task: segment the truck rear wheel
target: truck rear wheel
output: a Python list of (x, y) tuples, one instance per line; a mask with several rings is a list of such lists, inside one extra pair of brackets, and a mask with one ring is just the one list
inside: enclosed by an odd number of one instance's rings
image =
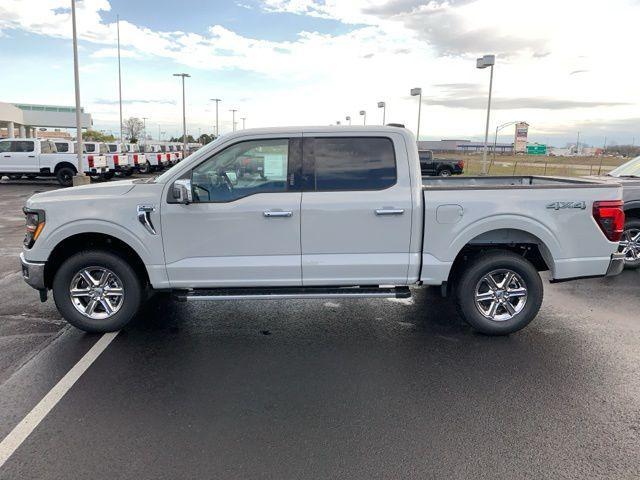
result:
[(628, 218), (625, 224), (623, 234), (620, 243), (619, 251), (625, 254), (625, 268), (630, 269), (636, 269), (640, 267), (640, 219), (636, 218)]
[(78, 253), (67, 259), (59, 268), (53, 280), (53, 292), (54, 300), (59, 311), (66, 320), (75, 327), (88, 332), (99, 333), (119, 330), (131, 320), (139, 309), (143, 295), (140, 279), (133, 268), (118, 255), (105, 250), (90, 250)]
[(463, 319), (479, 332), (489, 335), (507, 335), (520, 330), (530, 323), (537, 314), (541, 306), (543, 297), (543, 288), (542, 281), (536, 269), (529, 261), (518, 255), (506, 250), (498, 250), (481, 254), (468, 264), (459, 278), (456, 292), (458, 309)]
[(66, 186), (64, 187), (72, 186), (73, 182), (73, 177), (76, 173), (74, 169), (70, 167), (62, 166), (56, 173), (56, 178), (58, 182), (61, 186)]

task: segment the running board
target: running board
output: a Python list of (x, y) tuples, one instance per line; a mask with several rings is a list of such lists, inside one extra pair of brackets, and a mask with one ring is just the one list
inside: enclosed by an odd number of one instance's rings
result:
[(265, 300), (300, 299), (324, 299), (347, 298), (411, 298), (411, 292), (407, 286), (386, 288), (372, 287), (294, 287), (272, 288), (235, 288), (206, 290), (202, 289), (174, 292), (174, 297), (179, 301), (219, 301), (253, 299)]

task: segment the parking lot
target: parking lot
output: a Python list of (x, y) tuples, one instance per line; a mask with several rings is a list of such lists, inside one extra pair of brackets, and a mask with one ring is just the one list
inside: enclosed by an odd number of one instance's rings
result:
[[(410, 300), (270, 301), (179, 303), (160, 297), (148, 304), (133, 323), (121, 331), (0, 469), (1, 479), (58, 478), (269, 478), (278, 479), (301, 478), (603, 478), (640, 478), (640, 271), (626, 271), (616, 278), (586, 280), (545, 286), (545, 300), (538, 318), (526, 329), (509, 337), (486, 337), (475, 333), (459, 319), (451, 302), (440, 297), (438, 289), (417, 289)], [(33, 192), (59, 188), (54, 180), (12, 181), (0, 180), (0, 438), (4, 438), (101, 337), (68, 327), (58, 313), (52, 299), (40, 304), (37, 293), (22, 281), (18, 260), (24, 228), (22, 205)]]

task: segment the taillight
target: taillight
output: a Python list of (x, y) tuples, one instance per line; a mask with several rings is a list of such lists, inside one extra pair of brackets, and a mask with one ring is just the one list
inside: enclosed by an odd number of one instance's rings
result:
[(94, 166), (94, 157), (91, 155), (89, 155), (88, 158), (88, 162), (89, 168), (93, 168)]
[(169, 160), (170, 160), (171, 156), (170, 157), (170, 153), (167, 153), (166, 155), (166, 159)]
[(157, 159), (160, 163), (161, 159), (161, 154), (158, 153), (157, 155)]
[(119, 166), (119, 156), (116, 154), (117, 155), (113, 155), (114, 164), (115, 166)]
[(593, 205), (593, 216), (600, 228), (608, 239), (613, 242), (618, 242), (622, 235), (624, 227), (625, 217), (622, 200), (617, 200), (613, 201), (596, 201)]
[(133, 155), (134, 164), (138, 165), (139, 161), (138, 163), (138, 155), (136, 154)]
[(43, 210), (32, 210), (22, 209), (26, 217), (26, 234), (23, 242), (26, 248), (31, 248), (39, 236), (45, 224), (45, 215)]

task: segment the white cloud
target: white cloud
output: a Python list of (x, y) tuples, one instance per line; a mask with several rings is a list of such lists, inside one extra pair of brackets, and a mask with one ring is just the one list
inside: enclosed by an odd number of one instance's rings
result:
[[(359, 109), (368, 109), (371, 122), (377, 117), (375, 101), (386, 100), (389, 106), (387, 118), (414, 126), (415, 100), (406, 95), (412, 86), (424, 87), (424, 123), (421, 130), (431, 137), (476, 134), (483, 128), (483, 110), (476, 107), (488, 85), (487, 71), (475, 70), (473, 59), (480, 53), (498, 53), (494, 89), (496, 104), (492, 123), (522, 118), (543, 130), (560, 125), (565, 129), (593, 118), (609, 120), (637, 117), (640, 95), (637, 85), (640, 69), (633, 61), (632, 47), (637, 43), (636, 23), (640, 15), (640, 5), (630, 0), (611, 0), (607, 3), (573, 0), (539, 0), (523, 10), (521, 3), (508, 0), (390, 0), (264, 0), (258, 4), (264, 10), (333, 19), (352, 26), (347, 33), (331, 34), (303, 31), (290, 41), (272, 41), (241, 35), (221, 25), (212, 25), (205, 34), (175, 31), (157, 31), (121, 20), (120, 29), (123, 57), (138, 58), (154, 57), (182, 64), (197, 77), (200, 71), (245, 71), (265, 76), (264, 90), (247, 92), (240, 72), (237, 85), (229, 87), (224, 96), (240, 106), (242, 98), (251, 97), (242, 106), (250, 111), (250, 126), (296, 123), (327, 123), (342, 119), (349, 112), (356, 121)], [(21, 30), (48, 37), (71, 38), (68, 0), (4, 0), (0, 6), (0, 31)], [(99, 47), (90, 58), (105, 59), (115, 56), (116, 24), (104, 22), (99, 13), (111, 10), (108, 0), (87, 0), (78, 3), (79, 38)], [(146, 78), (143, 85), (128, 84), (125, 89), (137, 98), (151, 100), (154, 91), (176, 88), (170, 81)], [(440, 84), (473, 83), (480, 89), (473, 98), (455, 98), (455, 92), (443, 99)], [(194, 121), (211, 124), (205, 97), (197, 100), (197, 89), (189, 109)], [(175, 107), (165, 104), (149, 105), (147, 112), (167, 121), (175, 115)], [(95, 106), (96, 111), (109, 115), (109, 105)], [(129, 81), (143, 76), (129, 74)]]

